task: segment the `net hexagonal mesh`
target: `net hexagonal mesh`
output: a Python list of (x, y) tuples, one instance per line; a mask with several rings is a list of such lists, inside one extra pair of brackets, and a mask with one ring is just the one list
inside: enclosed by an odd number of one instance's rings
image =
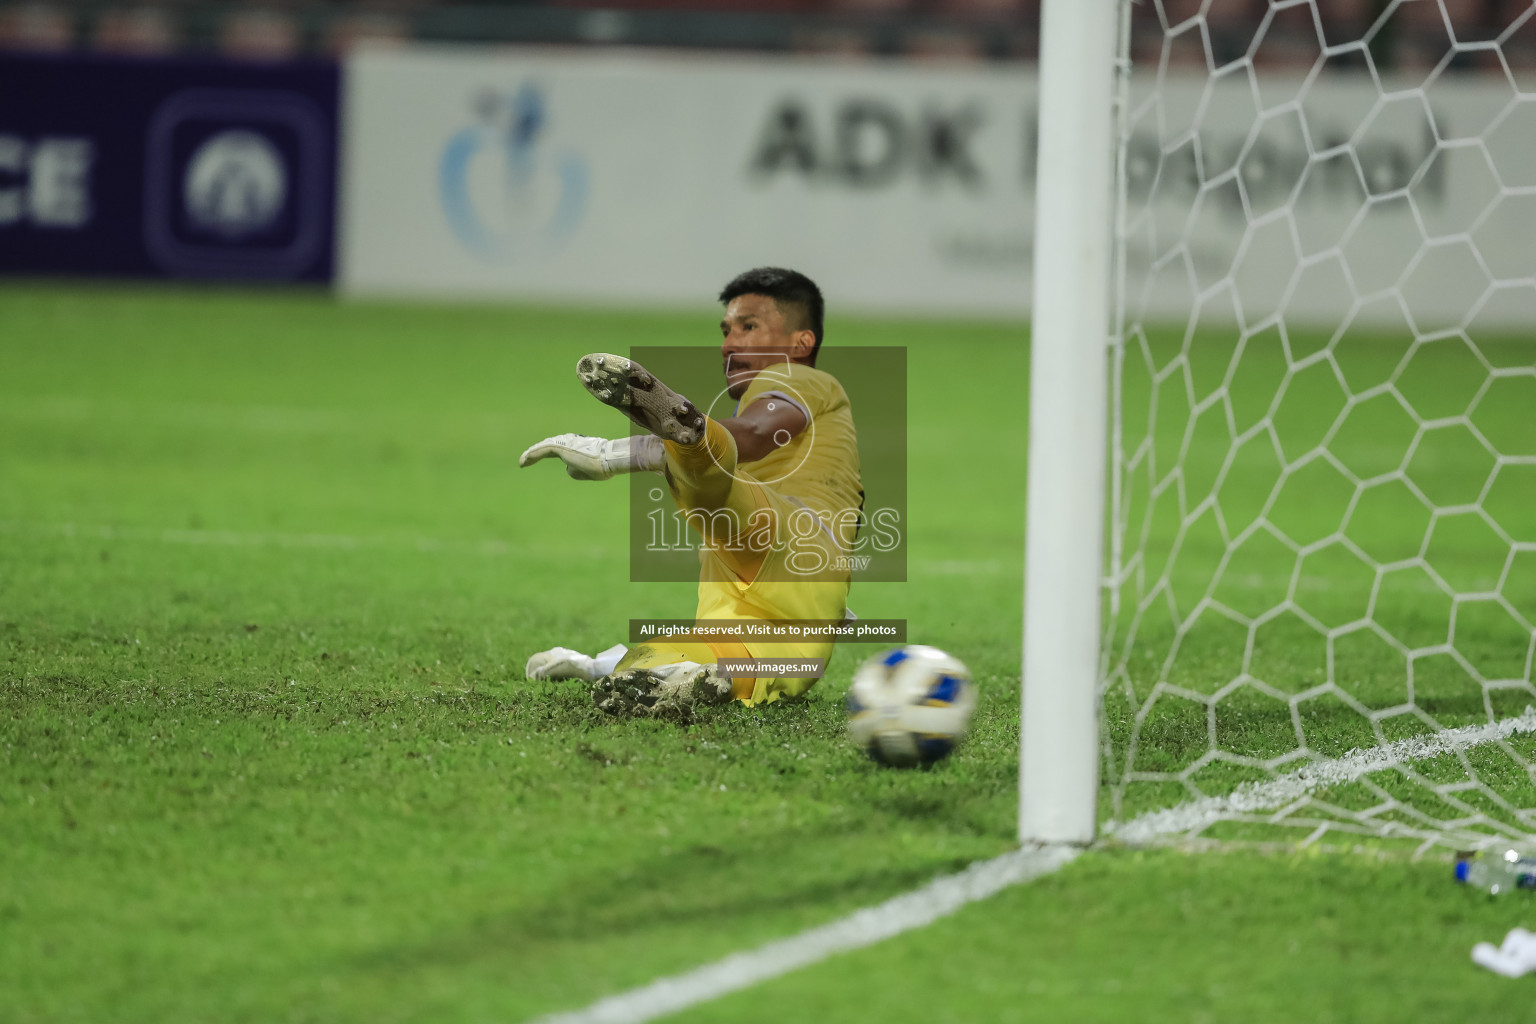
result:
[(1443, 1), (1149, 0), (1133, 6), (1119, 148), (1122, 186), (1112, 379), (1113, 437), (1102, 708), (1110, 823), (1196, 800), (1204, 812), (1162, 830), (1187, 840), (1406, 844), (1416, 852), (1536, 838), (1536, 689), (1532, 684), (1536, 615), (1536, 4)]

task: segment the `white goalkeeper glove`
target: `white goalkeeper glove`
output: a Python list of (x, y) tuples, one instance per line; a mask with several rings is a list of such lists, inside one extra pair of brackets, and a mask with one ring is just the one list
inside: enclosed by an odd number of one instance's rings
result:
[(660, 438), (648, 435), (610, 440), (596, 437), (567, 433), (544, 439), (525, 450), (519, 458), (519, 466), (524, 468), (543, 459), (553, 457), (564, 463), (568, 476), (578, 480), (606, 480), (618, 474), (646, 470), (661, 470), (665, 461), (665, 452)]

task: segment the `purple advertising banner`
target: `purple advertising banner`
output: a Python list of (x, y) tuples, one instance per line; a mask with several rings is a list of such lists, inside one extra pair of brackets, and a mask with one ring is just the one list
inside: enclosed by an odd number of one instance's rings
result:
[(276, 280), (329, 282), (333, 272), (339, 67), (332, 62), (237, 63), (206, 59), (142, 59), (76, 55), (54, 56), (0, 55), (0, 273)]

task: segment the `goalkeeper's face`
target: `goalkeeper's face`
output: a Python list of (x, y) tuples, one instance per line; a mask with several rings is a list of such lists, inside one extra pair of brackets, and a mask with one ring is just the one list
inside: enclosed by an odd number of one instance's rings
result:
[(794, 330), (776, 300), (763, 295), (747, 294), (732, 299), (727, 305), (720, 324), (722, 336), (722, 365), (731, 398), (740, 398), (758, 373), (770, 366), (787, 362), (806, 362), (814, 350), (815, 334), (809, 330)]

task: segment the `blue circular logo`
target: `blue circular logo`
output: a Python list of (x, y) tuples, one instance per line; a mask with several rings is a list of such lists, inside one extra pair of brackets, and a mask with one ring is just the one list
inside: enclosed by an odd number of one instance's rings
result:
[(576, 231), (590, 194), (587, 161), (573, 150), (555, 150), (542, 142), (547, 120), (545, 99), (541, 90), (530, 82), (511, 95), (488, 92), (476, 100), (477, 123), (454, 134), (445, 147), (439, 165), (439, 190), (445, 216), (456, 237), (473, 253), (488, 262), (501, 263), (558, 249)]

